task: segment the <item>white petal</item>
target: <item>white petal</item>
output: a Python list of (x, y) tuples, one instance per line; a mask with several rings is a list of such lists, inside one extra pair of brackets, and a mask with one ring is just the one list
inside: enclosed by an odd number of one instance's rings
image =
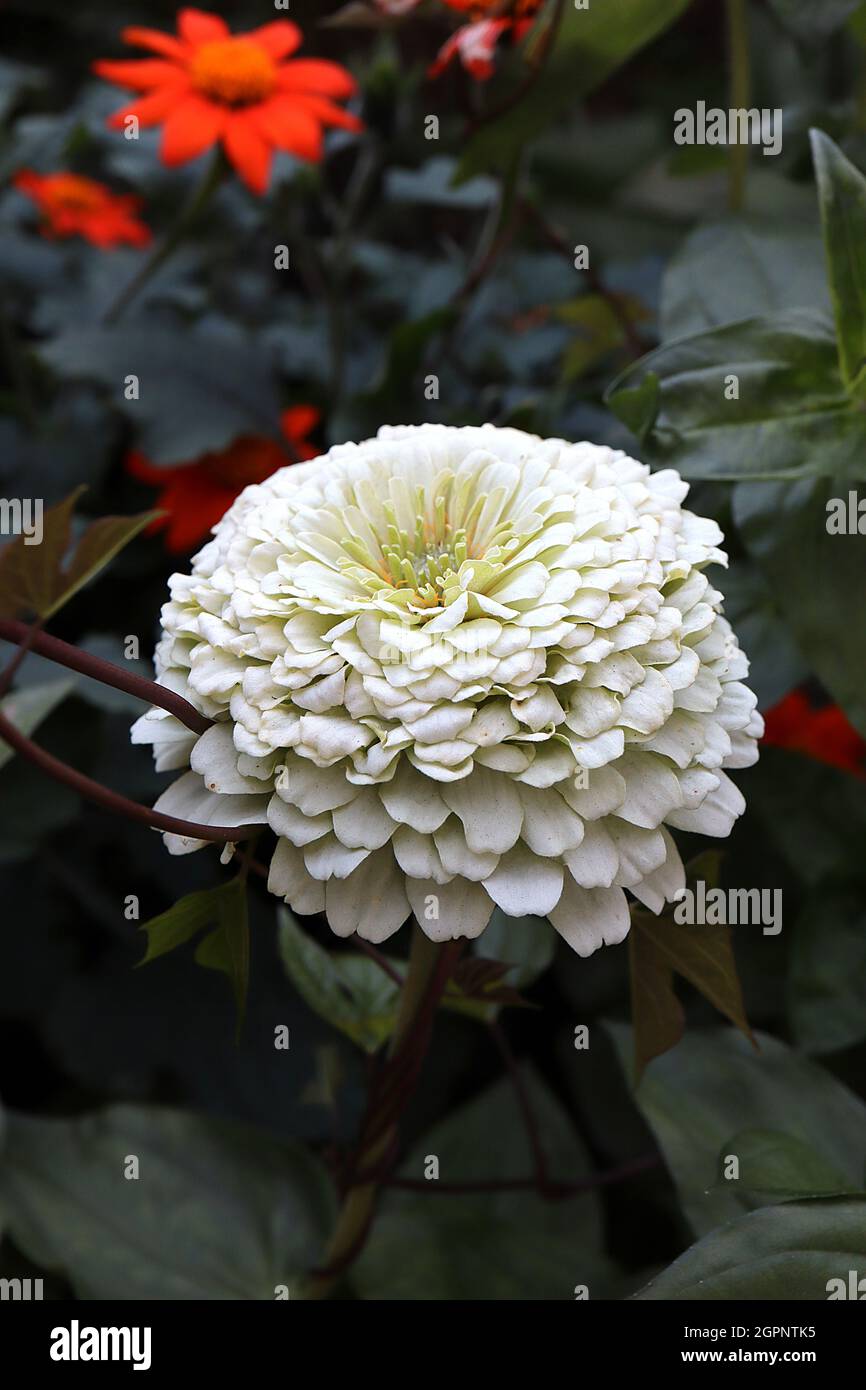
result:
[(448, 816), (449, 811), (437, 786), (428, 778), (419, 773), (402, 759), (392, 780), (382, 785), (379, 793), (385, 809), (394, 821), (411, 826), (416, 831), (429, 834), (436, 830)]
[(365, 860), (369, 857), (369, 851), (362, 849), (349, 849), (342, 845), (335, 835), (329, 834), (304, 848), (303, 853), (304, 861), (310, 875), (320, 881), (326, 881), (331, 878), (345, 879)]
[(556, 861), (536, 857), (524, 844), (520, 843), (500, 859), (497, 869), (484, 883), (485, 890), (496, 904), (509, 916), (547, 916), (559, 900), (563, 883), (563, 866)]
[(630, 927), (630, 915), (624, 892), (619, 888), (599, 888), (588, 890), (580, 888), (567, 877), (559, 903), (549, 914), (551, 923), (569, 945), (581, 957), (587, 957), (603, 945), (613, 945), (623, 941)]
[(371, 855), (345, 879), (330, 879), (326, 888), (326, 913), (330, 927), (337, 935), (345, 937), (357, 932), (362, 938), (378, 944), (396, 932), (406, 919), (410, 910), (402, 875), (396, 865), (390, 849), (383, 849)]
[(698, 808), (691, 810), (679, 810), (668, 817), (668, 823), (675, 828), (721, 838), (729, 835), (735, 821), (745, 809), (745, 799), (732, 781), (722, 773), (718, 787), (710, 792)]
[(450, 784), (443, 788), (443, 798), (463, 823), (468, 847), (477, 853), (502, 854), (513, 846), (519, 837), (523, 820), (523, 808), (515, 786), (507, 777), (478, 766), (469, 777), (460, 782)]
[(268, 804), (268, 822), (275, 834), (284, 837), (297, 847), (302, 847), (320, 838), (332, 830), (332, 817), (328, 812), (314, 817), (306, 816), (297, 808), (284, 801), (279, 795), (275, 794)]
[(570, 807), (560, 794), (558, 788), (551, 788), (543, 791), (523, 784), (518, 790), (524, 810), (524, 818), (521, 837), (533, 852), (543, 857), (561, 858), (566, 851), (576, 848), (582, 841), (584, 833), (583, 820)]
[(499, 856), (491, 852), (478, 853), (469, 847), (463, 826), (456, 816), (451, 816), (435, 833), (434, 839), (444, 869), (451, 876), (458, 876), (473, 881), (482, 881), (496, 868)]
[(663, 827), (662, 832), (667, 849), (667, 857), (661, 866), (636, 884), (631, 885), (630, 891), (653, 912), (658, 913), (662, 911), (665, 903), (674, 901), (677, 895), (686, 885), (686, 875), (678, 850), (670, 834)]
[(363, 848), (369, 850), (377, 850), (387, 843), (397, 828), (397, 823), (388, 815), (377, 792), (365, 787), (353, 801), (333, 811), (333, 827), (338, 839), (349, 848)]
[(564, 855), (565, 864), (577, 884), (585, 888), (610, 887), (613, 883), (619, 867), (619, 853), (603, 822), (586, 822), (584, 838), (580, 846)]
[(268, 890), (273, 894), (286, 900), (294, 910), (306, 916), (323, 911), (325, 906), (325, 886), (313, 879), (307, 871), (301, 853), (286, 840), (280, 840), (272, 856), (268, 880)]
[(493, 903), (480, 885), (457, 878), (445, 885), (411, 878), (406, 881), (407, 894), (416, 919), (427, 936), (433, 941), (443, 942), (461, 937), (476, 938), (486, 927), (493, 910)]

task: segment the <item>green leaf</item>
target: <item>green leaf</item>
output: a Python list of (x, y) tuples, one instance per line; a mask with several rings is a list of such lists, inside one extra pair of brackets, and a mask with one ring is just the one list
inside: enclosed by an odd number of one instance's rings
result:
[(160, 513), (150, 512), (128, 517), (107, 517), (91, 523), (81, 536), (72, 555), (64, 566), (70, 543), (72, 513), (83, 488), (79, 488), (60, 503), (44, 511), (40, 544), (28, 545), (24, 535), (17, 536), (0, 551), (0, 616), (37, 617), (44, 621), (54, 614), (115, 557), (117, 553), (148, 525)]
[[(691, 1031), (687, 1043), (657, 1060), (635, 1093), (635, 1100), (656, 1137), (678, 1189), (687, 1220), (699, 1235), (746, 1211), (766, 1203), (766, 1193), (757, 1199), (742, 1179), (718, 1182), (718, 1154), (731, 1135), (747, 1129), (776, 1129), (806, 1144), (852, 1188), (861, 1188), (866, 1105), (825, 1070), (768, 1035), (758, 1032), (759, 1052), (731, 1029)], [(629, 1072), (632, 1040), (629, 1028), (609, 1024), (625, 1071)]]
[(724, 1142), (719, 1155), (718, 1181), (721, 1186), (727, 1181), (726, 1172), (729, 1160), (734, 1155), (739, 1161), (739, 1183), (753, 1193), (774, 1195), (781, 1198), (815, 1196), (842, 1195), (852, 1190), (836, 1167), (815, 1151), (811, 1143), (785, 1132), (766, 1128), (744, 1129)]
[(836, 325), (840, 366), (843, 379), (850, 392), (861, 399), (866, 395), (866, 178), (842, 153), (832, 140), (820, 130), (811, 130), (811, 142), (819, 195), (827, 265)]
[(285, 969), (297, 989), (312, 1010), (370, 1054), (375, 1052), (390, 1035), (396, 1022), (399, 989), (375, 961), (360, 955), (334, 954), (325, 950), (299, 925), (289, 911), (281, 907), (278, 911), (280, 952)]
[[(580, 10), (567, 3), (562, 8), (562, 18), (552, 51), (536, 79), (513, 108), (484, 125), (471, 140), (458, 170), (458, 180), (507, 167), (524, 146), (603, 82), (613, 72), (665, 30), (686, 11), (691, 0), (605, 0)], [(535, 60), (541, 58), (536, 42)]]
[(822, 882), (806, 899), (794, 925), (789, 962), (788, 997), (791, 1024), (796, 1041), (809, 1052), (822, 1053), (845, 1049), (866, 1040), (866, 884)]
[[(622, 344), (625, 336), (621, 321), (609, 299), (597, 294), (587, 294), (557, 307), (554, 316), (577, 330), (577, 336), (565, 352), (562, 363), (562, 379), (567, 382), (577, 379)], [(647, 309), (636, 296), (622, 295), (622, 312), (635, 322), (648, 318)]]
[[(298, 1292), (308, 1269), (321, 1257), (321, 1248), (332, 1221), (330, 1183), (311, 1156), (300, 1146), (282, 1144), (244, 1128), (164, 1108), (124, 1105), (73, 1120), (39, 1119), (13, 1114), (8, 1117), (8, 1141), (0, 1162), (0, 1199), (9, 1205), (9, 1232), (17, 1245), (40, 1266), (64, 1273), (80, 1299), (177, 1300), (273, 1299), (280, 1284)], [(126, 1178), (130, 1157), (138, 1159), (139, 1178)]]
[[(383, 1200), (372, 1235), (351, 1277), (360, 1296), (370, 1299), (416, 1300), (573, 1299), (576, 1284), (588, 1285), (590, 1299), (609, 1295), (613, 1275), (603, 1251), (601, 1205), (596, 1192), (557, 1202), (544, 1201), (532, 1192), (510, 1191), (436, 1195), (436, 1179), (429, 1180), (429, 1192), (389, 1191)], [(504, 1079), (440, 1123), (417, 1144), (400, 1170), (402, 1178), (424, 1181), (429, 1157), (438, 1158), (441, 1183), (526, 1178), (532, 1173), (532, 1158), (510, 1081)], [(545, 1085), (528, 1069), (523, 1075), (552, 1178), (574, 1182), (590, 1172), (588, 1156), (569, 1119)]]
[[(209, 320), (207, 327), (193, 329), (146, 326), (77, 329), (61, 335), (43, 349), (43, 357), (56, 372), (65, 378), (93, 380), (103, 386), (137, 431), (138, 445), (151, 460), (167, 465), (186, 463), (209, 451), (223, 449), (241, 436), (255, 434), (280, 441), (279, 406), (270, 358), (237, 329)], [(124, 390), (126, 373), (134, 373), (139, 379), (139, 399), (127, 401)]]
[[(676, 1046), (682, 1037), (685, 1025), (685, 1014), (674, 989), (674, 974), (682, 976), (750, 1039), (752, 1035), (746, 1015), (733, 949), (731, 928), (721, 925), (696, 925), (677, 923), (671, 909), (660, 916), (633, 909), (631, 931), (629, 935), (632, 1009), (635, 1049), (635, 1083), (639, 1082), (649, 1062)], [(693, 879), (703, 877), (703, 862), (709, 862), (713, 873), (718, 874), (717, 855), (706, 857), (689, 872)]]
[(143, 924), (140, 929), (147, 934), (147, 950), (139, 964), (143, 965), (185, 944), (207, 928), (213, 926), (214, 930), (200, 942), (195, 954), (195, 961), (204, 967), (218, 970), (227, 975), (235, 997), (239, 1032), (244, 1019), (249, 979), (249, 929), (246, 882), (239, 876), (215, 887), (186, 895), (165, 912)]
[(849, 489), (839, 480), (815, 479), (735, 488), (733, 502), (734, 518), (750, 555), (760, 567), (791, 632), (807, 662), (862, 735), (866, 736), (866, 610), (851, 598), (862, 590), (863, 559), (861, 535), (827, 534), (828, 503), (833, 497), (847, 499)]
[(685, 1253), (636, 1296), (645, 1300), (750, 1300), (808, 1301), (826, 1300), (830, 1291), (848, 1285), (850, 1270), (862, 1270), (866, 1259), (866, 1198), (848, 1197), (792, 1203), (760, 1209), (710, 1234)]
[[(632, 428), (635, 390), (644, 387), (651, 373), (658, 377), (658, 413), (651, 430), (642, 438), (645, 459), (658, 466), (674, 466), (688, 479), (791, 479), (830, 476), (854, 479), (866, 477), (866, 414), (853, 404), (840, 377), (834, 328), (818, 310), (795, 309), (770, 316), (753, 318), (666, 343), (621, 374), (609, 388), (604, 399), (617, 416)], [(734, 389), (730, 378), (737, 377), (738, 399), (728, 399), (725, 393)]]
[(650, 431), (654, 428), (660, 404), (660, 385), (658, 376), (650, 370), (638, 386), (632, 388), (626, 387), (618, 391), (615, 402), (611, 401), (611, 407), (617, 415), (643, 445)]
[(728, 218), (724, 221), (702, 224), (690, 234), (669, 261), (662, 283), (660, 314), (661, 337), (665, 341), (699, 333), (758, 315), (769, 315), (794, 307), (806, 307), (829, 313), (831, 308), (824, 267), (820, 231), (815, 218), (815, 225), (786, 224), (784, 228), (752, 218)]
[[(60, 704), (77, 684), (76, 678), (61, 678), (37, 685), (24, 687), (5, 697), (0, 705), (3, 713), (19, 731), (29, 737), (38, 727)], [(14, 756), (14, 750), (0, 739), (0, 769)]]
[(238, 877), (216, 890), (214, 897), (218, 925), (215, 930), (202, 940), (194, 954), (197, 964), (220, 971), (228, 977), (234, 995), (237, 1014), (237, 1034), (239, 1035), (244, 1021), (249, 984), (250, 934), (246, 882)]

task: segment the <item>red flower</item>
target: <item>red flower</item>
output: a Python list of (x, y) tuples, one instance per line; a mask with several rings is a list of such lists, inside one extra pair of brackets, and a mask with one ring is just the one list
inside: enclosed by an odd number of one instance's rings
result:
[(149, 533), (167, 527), (166, 545), (169, 552), (189, 552), (204, 538), (230, 507), (239, 493), (249, 484), (261, 482), (279, 469), (293, 462), (316, 457), (318, 450), (309, 444), (307, 437), (318, 424), (321, 417), (319, 410), (310, 406), (298, 406), (285, 411), (281, 418), (283, 431), (291, 447), (291, 454), (269, 439), (249, 436), (240, 438), (225, 450), (207, 454), (192, 463), (173, 468), (158, 468), (137, 451), (129, 455), (126, 466), (131, 476), (160, 488), (155, 505), (167, 514), (150, 524)]
[(866, 776), (866, 745), (838, 706), (831, 704), (820, 707), (813, 706), (803, 690), (795, 690), (775, 705), (765, 716), (766, 727), (763, 742), (768, 745), (781, 747), (804, 753), (814, 759), (847, 771), (861, 777)]
[(160, 157), (171, 167), (193, 160), (220, 141), (230, 162), (254, 193), (263, 195), (268, 189), (274, 149), (285, 151), (305, 160), (319, 161), (323, 153), (323, 128), (332, 125), (358, 131), (362, 122), (334, 103), (357, 90), (353, 77), (340, 65), (326, 60), (304, 59), (285, 61), (302, 43), (301, 31), (289, 20), (276, 20), (245, 34), (233, 35), (222, 18), (194, 8), (183, 8), (177, 16), (178, 37), (139, 27), (123, 30), (124, 42), (156, 52), (159, 57), (130, 61), (98, 61), (93, 66), (98, 75), (141, 94), (110, 119), (109, 125), (120, 129), (128, 116), (136, 116), (142, 126), (164, 125)]
[(498, 0), (443, 0), (449, 7), (471, 15), (472, 22), (459, 28), (443, 45), (429, 71), (430, 77), (435, 77), (445, 70), (455, 58), (459, 58), (466, 70), (478, 81), (487, 80), (493, 75), (496, 45), (504, 33), (510, 33), (514, 42), (518, 42), (531, 27), (542, 0), (518, 0), (507, 15)]
[(148, 245), (152, 238), (151, 231), (137, 216), (143, 201), (135, 196), (114, 194), (103, 184), (73, 173), (59, 172), (44, 176), (30, 170), (22, 170), (14, 177), (14, 187), (32, 199), (42, 214), (42, 233), (47, 237), (64, 238), (79, 235), (102, 249), (112, 249), (122, 243), (138, 246)]

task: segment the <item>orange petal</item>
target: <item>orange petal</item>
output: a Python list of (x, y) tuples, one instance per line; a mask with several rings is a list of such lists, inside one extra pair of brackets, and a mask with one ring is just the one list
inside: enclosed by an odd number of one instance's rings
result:
[(129, 102), (126, 106), (109, 118), (108, 124), (112, 128), (122, 128), (127, 118), (134, 114), (143, 128), (160, 124), (187, 96), (188, 89), (186, 82), (158, 89), (157, 91)]
[(315, 59), (296, 59), (279, 68), (278, 81), (281, 90), (289, 92), (303, 91), (338, 98), (350, 97), (357, 89), (357, 83), (349, 72), (339, 64), (325, 60)]
[(225, 20), (218, 16), (195, 8), (188, 7), (180, 10), (178, 17), (178, 31), (181, 37), (189, 43), (197, 46), (208, 42), (228, 38), (231, 32)]
[(146, 60), (118, 61), (99, 60), (93, 64), (93, 71), (108, 81), (136, 91), (145, 91), (182, 80), (184, 76), (184, 69), (177, 65), (166, 61)]
[(305, 160), (320, 161), (323, 154), (323, 137), (320, 124), (298, 103), (286, 97), (276, 97), (252, 110), (251, 115), (259, 131), (265, 139), (277, 148)]
[(262, 197), (267, 192), (270, 180), (272, 160), (272, 149), (253, 117), (256, 107), (250, 111), (233, 114), (229, 117), (223, 136), (223, 144), (228, 157), (242, 179), (253, 192)]
[(361, 131), (364, 127), (363, 122), (354, 114), (336, 105), (324, 98), (306, 94), (299, 94), (295, 99), (298, 108), (304, 110), (325, 125), (338, 126), (351, 131)]
[(23, 169), (14, 175), (12, 182), (14, 187), (24, 193), (34, 196), (40, 192), (44, 181), (44, 177), (31, 170)]
[(164, 127), (161, 152), (163, 162), (171, 166), (182, 164), (199, 156), (212, 146), (221, 135), (226, 116), (222, 108), (193, 93), (188, 93), (167, 117)]
[(285, 410), (281, 416), (281, 427), (288, 440), (293, 443), (301, 443), (321, 421), (321, 412), (317, 407), (300, 405)]
[(274, 60), (281, 60), (296, 50), (302, 44), (302, 34), (297, 25), (287, 20), (277, 20), (264, 25), (246, 35), (262, 46)]
[(132, 26), (125, 28), (121, 35), (122, 40), (129, 45), (145, 48), (171, 58), (183, 60), (187, 57), (187, 49), (181, 41), (174, 36), (146, 28)]

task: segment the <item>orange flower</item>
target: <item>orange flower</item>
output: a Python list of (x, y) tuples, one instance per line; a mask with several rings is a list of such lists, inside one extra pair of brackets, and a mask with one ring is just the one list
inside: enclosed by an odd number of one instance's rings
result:
[(443, 0), (447, 6), (469, 16), (470, 22), (457, 29), (441, 48), (429, 71), (429, 77), (437, 77), (456, 59), (460, 60), (464, 68), (478, 81), (486, 81), (492, 76), (495, 68), (495, 52), (500, 38), (508, 32), (514, 42), (519, 42), (531, 27), (543, 0), (513, 0), (509, 6), (500, 0)]
[(43, 176), (31, 170), (22, 170), (14, 178), (14, 186), (35, 202), (42, 215), (42, 231), (44, 236), (62, 238), (80, 235), (101, 249), (111, 249), (122, 243), (138, 246), (148, 245), (152, 236), (150, 229), (136, 216), (143, 202), (135, 196), (114, 194), (101, 183), (72, 173), (60, 172)]
[(514, 20), (526, 19), (534, 16), (540, 9), (545, 0), (513, 0), (510, 4), (505, 0), (442, 0), (448, 7), (469, 14), (474, 20), (487, 17)]
[(150, 29), (130, 28), (123, 31), (124, 42), (155, 52), (159, 57), (129, 61), (98, 61), (93, 66), (98, 75), (140, 94), (109, 120), (112, 127), (121, 128), (129, 116), (136, 116), (142, 126), (164, 125), (160, 157), (170, 166), (185, 164), (221, 141), (228, 159), (253, 192), (263, 195), (268, 189), (274, 149), (311, 161), (322, 159), (324, 127), (337, 126), (358, 131), (360, 120), (334, 103), (350, 96), (357, 88), (353, 78), (341, 65), (321, 59), (284, 60), (303, 42), (299, 28), (288, 20), (276, 20), (245, 34), (233, 35), (222, 18), (190, 7), (178, 13), (177, 37)]
[(768, 745), (782, 747), (801, 752), (817, 760), (845, 770), (861, 777), (866, 776), (866, 745), (838, 706), (831, 704), (820, 707), (813, 706), (803, 690), (795, 690), (775, 705), (765, 716), (766, 727), (763, 742)]
[(206, 454), (194, 462), (174, 468), (160, 468), (149, 462), (142, 454), (135, 452), (128, 456), (126, 469), (134, 478), (160, 488), (155, 505), (167, 514), (150, 524), (149, 533), (167, 527), (166, 546), (173, 553), (187, 552), (197, 546), (231, 506), (240, 491), (249, 484), (261, 482), (279, 469), (293, 462), (316, 457), (318, 450), (308, 442), (308, 437), (321, 419), (320, 411), (310, 406), (298, 406), (285, 411), (281, 418), (282, 429), (291, 447), (290, 451), (283, 450), (274, 440), (249, 436), (240, 438), (225, 450)]

